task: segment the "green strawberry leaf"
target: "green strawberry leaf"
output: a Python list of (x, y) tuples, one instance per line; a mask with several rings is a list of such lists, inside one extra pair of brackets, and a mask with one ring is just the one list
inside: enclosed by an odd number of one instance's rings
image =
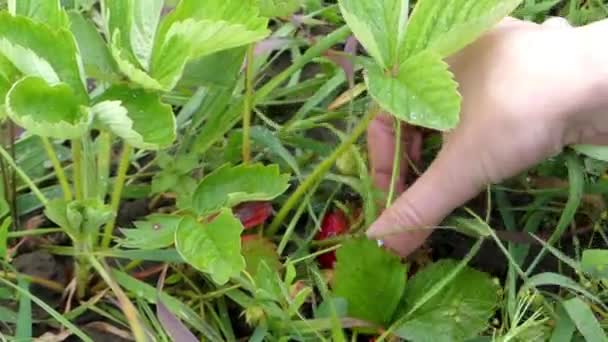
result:
[(91, 121), (90, 110), (80, 105), (79, 100), (70, 87), (66, 83), (61, 83), (51, 86), (41, 78), (29, 76), (17, 82), (6, 95), (6, 110), (11, 119), (31, 133), (41, 136), (62, 139), (71, 139), (81, 137), (89, 128)]
[(50, 201), (46, 206), (44, 212), (48, 219), (55, 223), (60, 227), (64, 229), (71, 238), (76, 241), (81, 240), (92, 233), (98, 231), (99, 227), (108, 222), (114, 215), (112, 210), (106, 205), (100, 201), (95, 199), (83, 201), (74, 201), (68, 202), (61, 199)]
[(258, 4), (260, 11), (260, 15), (267, 17), (283, 17), (291, 15), (297, 11), (300, 7), (300, 0), (258, 0)]
[(0, 54), (8, 60), (25, 76), (39, 76), (51, 85), (62, 82), (70, 86), (79, 103), (84, 105), (88, 103), (88, 96), (85, 86), (82, 63), (74, 37), (67, 29), (52, 30), (48, 25), (37, 23), (28, 18), (18, 16), (14, 17), (6, 12), (0, 12)]
[(165, 17), (157, 31), (159, 14), (162, 7), (162, 1), (156, 0), (151, 7), (144, 0), (105, 0), (105, 12), (111, 38), (111, 52), (120, 70), (132, 81), (148, 89), (169, 91), (174, 88), (182, 77), (187, 64), (193, 60), (221, 51), (245, 45), (262, 39), (268, 35), (267, 20), (259, 16), (257, 8), (251, 0), (244, 1), (238, 0), (215, 0), (202, 2), (190, 0), (182, 0), (170, 14)]
[(399, 119), (411, 124), (444, 131), (454, 128), (458, 124), (461, 105), (461, 99), (457, 89), (457, 85), (448, 69), (447, 65), (436, 53), (425, 51), (409, 59), (402, 64), (397, 75), (393, 77), (386, 75), (383, 69), (373, 64), (367, 66), (367, 75), (366, 80), (368, 89), (373, 98), (379, 103), (381, 107)]
[(91, 20), (87, 19), (80, 13), (76, 11), (70, 11), (68, 15), (70, 19), (70, 29), (76, 40), (83, 59), (85, 69), (88, 75), (96, 78), (107, 79), (109, 76), (117, 71), (115, 63), (104, 40)]
[(280, 173), (280, 168), (276, 165), (265, 166), (260, 164), (242, 165), (233, 167), (228, 165), (220, 167), (203, 179), (194, 192), (193, 202), (193, 206), (197, 213), (202, 215), (216, 211), (223, 207), (232, 207), (243, 202), (256, 201), (269, 201), (277, 197), (287, 190), (288, 187), (289, 175)]
[(411, 306), (447, 274), (459, 264), (455, 260), (442, 260), (421, 271), (409, 280), (404, 293), (402, 301), (403, 305), (397, 310), (396, 318), (409, 313), (410, 318), (394, 331), (398, 336), (414, 342), (425, 341), (441, 342), (446, 341), (463, 341), (476, 336), (487, 328), (489, 320), (495, 312), (496, 306), (499, 302), (499, 286), (486, 274), (466, 267), (442, 290), (416, 310), (410, 313)]
[(151, 76), (158, 81), (167, 89), (172, 89), (179, 81), (187, 64), (190, 60), (195, 59), (221, 51), (242, 46), (263, 39), (268, 33), (266, 29), (254, 31), (250, 31), (247, 27), (239, 23), (233, 23), (225, 21), (216, 21), (187, 19), (172, 25), (167, 34), (164, 41), (160, 45), (160, 50), (154, 57), (152, 67)]
[(125, 237), (121, 242), (122, 247), (146, 250), (153, 250), (167, 248), (174, 244), (175, 233), (182, 219), (181, 216), (161, 214), (154, 214), (147, 217), (145, 221), (139, 221), (133, 222), (137, 229), (120, 229)]
[(337, 252), (337, 260), (335, 268), (333, 291), (333, 296), (344, 298), (348, 303), (348, 316), (361, 319), (383, 325), (389, 323), (402, 295), (406, 281), (406, 266), (401, 263), (399, 258), (377, 246), (376, 242), (364, 239), (346, 241)]
[(409, 8), (409, 0), (392, 0), (372, 1), (350, 0), (340, 0), (339, 5), (344, 18), (356, 37), (380, 66), (389, 69), (402, 63), (404, 60), (400, 59), (402, 55), (401, 48), (405, 39), (405, 34)]
[(179, 180), (180, 175), (174, 173), (174, 170), (163, 170), (155, 174), (152, 180), (151, 185), (151, 192), (154, 194), (160, 194), (174, 189)]
[(222, 285), (228, 282), (230, 278), (238, 275), (245, 269), (245, 261), (241, 254), (241, 234), (243, 227), (239, 220), (235, 218), (230, 209), (224, 208), (210, 223), (201, 223), (191, 217), (184, 217), (176, 230), (175, 237), (176, 249), (185, 261), (200, 271), (209, 274), (218, 285)]
[(257, 0), (207, 0), (203, 2), (198, 0), (181, 0), (176, 8), (164, 18), (160, 26), (157, 42), (164, 42), (167, 33), (174, 24), (189, 19), (193, 19), (197, 21), (207, 21), (212, 23), (225, 22), (232, 24), (241, 25), (248, 31), (264, 31), (268, 33), (267, 27), (268, 19), (259, 16), (259, 9), (257, 6)]
[(122, 58), (127, 62), (142, 68), (147, 71), (149, 70), (161, 13), (164, 4), (164, 0), (105, 0), (102, 3), (108, 29), (112, 43), (112, 46), (117, 48), (121, 53)]
[(242, 253), (246, 262), (246, 270), (251, 276), (255, 278), (258, 272), (261, 263), (265, 263), (272, 272), (276, 274), (280, 270), (281, 265), (277, 251), (277, 247), (268, 239), (255, 235), (251, 235), (242, 237)]
[[(233, 49), (225, 50), (190, 61), (186, 66), (178, 86), (183, 87), (216, 86), (229, 88), (234, 87), (240, 75), (240, 70), (243, 65), (246, 51), (245, 47), (239, 47)], [(222, 69), (221, 74), (215, 71)]]
[(272, 301), (279, 302), (283, 297), (282, 283), (278, 272), (266, 263), (266, 261), (261, 261), (257, 266), (254, 278), (256, 287), (255, 294), (255, 298), (261, 301)]
[(163, 86), (158, 81), (154, 79), (141, 69), (134, 62), (130, 61), (129, 56), (132, 56), (129, 51), (125, 50), (119, 45), (121, 33), (120, 30), (116, 30), (113, 36), (110, 51), (120, 71), (131, 81), (147, 89), (154, 90), (165, 90)]
[(584, 272), (588, 274), (597, 279), (603, 279), (608, 280), (608, 250), (590, 249), (583, 251), (581, 261), (581, 265)]
[(422, 0), (417, 2), (407, 27), (407, 35), (401, 53), (403, 58), (408, 58), (428, 49), (435, 51), (442, 57), (448, 56), (458, 51), (475, 40), (487, 30), (491, 28), (517, 8), (523, 0)]
[(0, 107), (3, 107), (5, 100), (6, 95), (14, 83), (19, 79), (20, 75), (19, 71), (15, 68), (11, 62), (2, 55), (0, 53)]
[(234, 48), (252, 43), (261, 40), (269, 34), (267, 27), (267, 19), (260, 17), (254, 0), (211, 0), (203, 2), (191, 0), (182, 0), (176, 9), (164, 18), (161, 24), (152, 61), (151, 76), (158, 81), (166, 89), (173, 89), (180, 79), (188, 62), (217, 52)]
[(29, 17), (36, 21), (45, 23), (54, 28), (65, 28), (69, 27), (69, 20), (65, 11), (62, 9), (60, 0), (9, 0), (8, 3), (9, 12), (14, 15)]
[(608, 161), (608, 147), (604, 146), (592, 145), (573, 145), (572, 148), (579, 153), (588, 157), (605, 162)]
[(163, 89), (161, 84), (148, 75), (156, 37), (163, 1), (159, 0), (148, 1), (144, 0), (106, 0), (101, 3), (108, 30), (110, 45), (110, 51), (122, 73), (132, 81), (148, 89), (159, 90)]
[(92, 109), (96, 122), (123, 139), (133, 146), (142, 149), (155, 150), (170, 146), (176, 138), (176, 127), (175, 118), (171, 106), (161, 102), (160, 96), (156, 93), (121, 85), (112, 87), (105, 92), (100, 98), (101, 102), (97, 103)]
[(130, 44), (133, 54), (140, 64), (145, 70), (149, 70), (152, 55), (155, 42), (156, 34), (160, 20), (160, 16), (164, 5), (164, 0), (130, 0), (132, 3), (132, 25), (130, 33)]

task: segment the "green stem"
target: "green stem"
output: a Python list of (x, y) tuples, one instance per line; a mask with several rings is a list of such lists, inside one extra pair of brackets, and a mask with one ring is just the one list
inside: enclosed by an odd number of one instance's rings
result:
[(71, 201), (73, 196), (65, 171), (60, 162), (53, 146), (47, 137), (41, 137), (42, 142), (45, 150), (50, 161), (55, 171), (58, 180), (61, 186), (64, 195), (64, 199), (69, 202)]
[(82, 252), (82, 254), (76, 257), (74, 263), (75, 261), (76, 275), (76, 287), (77, 289), (76, 294), (78, 299), (83, 299), (86, 295), (88, 285), (89, 275), (89, 266), (87, 260), (86, 254)]
[(319, 164), (316, 168), (296, 190), (289, 198), (278, 213), (267, 230), (267, 235), (272, 236), (277, 233), (282, 223), (286, 218), (290, 211), (297, 205), (300, 200), (331, 168), (339, 157), (348, 151), (349, 149), (367, 129), (370, 123), (380, 112), (380, 108), (375, 103), (353, 130), (352, 132), (329, 157)]
[(402, 124), (399, 119), (395, 119), (394, 132), (395, 140), (394, 149), (395, 147), (391, 180), (388, 194), (386, 204), (387, 208), (393, 203), (395, 192), (396, 185), (400, 177), (401, 170), (400, 170), (402, 147), (401, 138), (402, 140)]
[(112, 138), (111, 133), (107, 132), (102, 132), (98, 138), (98, 147), (97, 168), (99, 173), (98, 178), (97, 191), (99, 198), (103, 200), (106, 196), (108, 188), (110, 171), (111, 155), (111, 144)]
[[(20, 226), (19, 218), (19, 214), (17, 200), (17, 181), (15, 172), (11, 172), (10, 179), (10, 201), (11, 211), (13, 214), (13, 224), (15, 228)], [(13, 121), (9, 121), (9, 146), (11, 158), (15, 161), (15, 142), (16, 136), (15, 125)]]
[(133, 150), (131, 146), (125, 143), (123, 149), (117, 174), (111, 199), (111, 208), (115, 215), (106, 225), (104, 229), (103, 239), (101, 245), (102, 248), (108, 248), (111, 242), (112, 234), (114, 228), (123, 190), (130, 164), (130, 158)]
[(97, 176), (98, 178), (94, 155), (92, 152), (92, 143), (91, 139), (87, 135), (82, 139), (83, 155), (83, 171), (82, 175), (83, 183), (83, 195), (85, 199), (93, 198), (97, 196), (97, 183), (98, 185)]
[(26, 183), (31, 190), (33, 194), (37, 197), (42, 204), (46, 206), (48, 200), (46, 197), (31, 179), (15, 162), (8, 152), (0, 145), (0, 154), (9, 165), (17, 174), (21, 178), (24, 183)]
[(243, 162), (246, 164), (250, 162), (251, 156), (251, 146), (250, 135), (252, 114), (252, 110), (254, 102), (254, 86), (253, 82), (254, 74), (254, 50), (255, 44), (250, 44), (247, 51), (245, 80), (246, 86), (246, 90), (244, 102), (243, 123), (243, 133), (242, 140), (243, 138), (242, 146)]
[(73, 139), (71, 142), (72, 147), (73, 169), (73, 177), (75, 192), (75, 196), (78, 201), (83, 200), (83, 186), (82, 175), (83, 171), (82, 166), (82, 157), (83, 159), (82, 150), (82, 142), (78, 139)]
[(107, 265), (101, 261), (101, 262), (91, 255), (89, 255), (88, 260), (90, 264), (97, 272), (106, 283), (107, 283), (114, 293), (128, 322), (136, 342), (140, 342), (147, 341), (146, 333), (138, 316), (137, 310), (136, 309), (125, 293), (112, 277), (107, 269)]

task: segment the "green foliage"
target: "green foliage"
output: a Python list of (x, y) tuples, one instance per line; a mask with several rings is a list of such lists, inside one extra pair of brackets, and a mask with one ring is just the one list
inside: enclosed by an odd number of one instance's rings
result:
[(181, 216), (162, 214), (153, 214), (147, 217), (145, 221), (134, 221), (135, 229), (120, 229), (125, 238), (120, 244), (125, 247), (146, 250), (152, 250), (166, 248), (174, 244), (175, 233), (182, 219)]
[(44, 213), (48, 218), (66, 231), (74, 241), (83, 241), (84, 238), (89, 237), (91, 232), (95, 232), (112, 218), (113, 214), (109, 207), (97, 200), (74, 201), (70, 202), (59, 200), (54, 200), (47, 204)]
[(60, 0), (8, 0), (8, 7), (11, 14), (16, 15), (30, 17), (36, 21), (43, 22), (54, 28), (65, 28), (69, 26), (69, 20), (66, 12), (62, 9)]
[(27, 18), (18, 16), (14, 17), (4, 11), (0, 15), (0, 54), (10, 61), (24, 76), (39, 76), (51, 85), (62, 82), (69, 86), (80, 104), (87, 104), (88, 98), (84, 84), (84, 76), (82, 72), (82, 65), (75, 40), (70, 31), (66, 29), (52, 29), (44, 24), (35, 22)]
[(106, 0), (104, 9), (110, 36), (112, 53), (121, 71), (132, 81), (146, 88), (169, 91), (174, 88), (181, 78), (188, 63), (208, 55), (248, 44), (262, 39), (269, 34), (266, 28), (267, 21), (257, 14), (257, 8), (251, 0), (206, 1), (202, 3), (196, 1), (184, 0), (167, 16), (160, 20), (160, 12), (163, 2), (155, 0), (151, 6), (144, 0)]
[(385, 324), (389, 323), (402, 295), (406, 281), (406, 267), (402, 265), (398, 257), (378, 247), (376, 243), (366, 239), (354, 239), (346, 242), (337, 252), (337, 262), (335, 268), (335, 275), (333, 293), (335, 297), (344, 298), (348, 303), (348, 312), (349, 316), (362, 319), (379, 324)]
[(243, 227), (239, 220), (234, 217), (230, 209), (224, 209), (210, 222), (202, 223), (191, 217), (184, 217), (177, 229), (175, 235), (176, 248), (182, 257), (191, 265), (200, 271), (209, 274), (216, 284), (222, 285), (228, 282), (230, 278), (238, 275), (245, 267), (245, 261), (241, 254), (241, 242), (240, 237)]
[(588, 274), (597, 279), (601, 279), (608, 280), (608, 250), (591, 249), (583, 251), (581, 261), (581, 265), (584, 272)]
[[(7, 255), (8, 249), (8, 233), (12, 223), (12, 221), (10, 217), (8, 217), (4, 219), (0, 225), (0, 260), (5, 260), (9, 257)], [(5, 215), (4, 213), (3, 216)]]
[(399, 119), (411, 124), (444, 131), (454, 128), (459, 123), (460, 103), (457, 87), (447, 65), (441, 59), (458, 51), (473, 41), (516, 8), (522, 0), (438, 0), (419, 0), (408, 23), (409, 2), (404, 0), (367, 1), (347, 0), (340, 0), (339, 3), (345, 20), (355, 35), (374, 59), (375, 63), (366, 63), (368, 91), (381, 107)]
[(443, 57), (449, 56), (472, 42), (510, 13), (523, 1), (521, 0), (423, 0), (417, 3), (407, 27), (407, 36), (402, 54), (407, 57), (413, 56), (425, 50), (433, 50)]
[(246, 165), (234, 166), (225, 165), (217, 169), (203, 179), (194, 192), (193, 203), (193, 207), (199, 215), (210, 213), (218, 210), (223, 207), (232, 207), (244, 202), (255, 201), (268, 201), (274, 199), (288, 189), (289, 174), (281, 174), (277, 165), (265, 166), (258, 164)]
[(80, 51), (87, 76), (108, 79), (112, 74), (116, 72), (117, 68), (106, 44), (92, 21), (84, 17), (81, 13), (74, 11), (68, 13), (70, 20), (70, 29), (76, 40)]
[(586, 341), (593, 341), (604, 342), (608, 341), (608, 338), (588, 304), (587, 304), (579, 298), (572, 298), (572, 299), (562, 302), (562, 306), (568, 314), (570, 318), (574, 323), (579, 331), (585, 338)]
[(575, 145), (571, 147), (579, 153), (598, 160), (603, 161), (608, 161), (608, 149), (606, 146), (584, 145)]
[[(22, 340), (32, 340), (32, 310), (31, 299), (29, 296), (21, 295), (19, 299), (19, 307), (17, 324), (16, 331), (16, 338)], [(21, 278), (18, 282), (19, 287), (24, 291), (28, 291), (30, 284), (28, 280)]]
[(460, 111), (461, 100), (457, 90), (457, 85), (448, 69), (447, 64), (441, 60), (437, 53), (426, 51), (406, 60), (400, 67), (397, 75), (387, 76), (384, 71), (375, 65), (371, 65), (367, 68), (368, 76), (366, 80), (368, 88), (374, 99), (385, 109), (398, 118), (409, 123), (439, 130), (447, 130), (457, 125)]
[(287, 16), (292, 14), (297, 11), (300, 6), (300, 0), (257, 0), (261, 15), (266, 17)]
[(261, 263), (265, 263), (268, 268), (273, 272), (278, 272), (281, 266), (278, 253), (275, 245), (268, 239), (256, 236), (247, 236), (242, 239), (242, 254), (246, 262), (246, 270), (251, 276), (256, 277)]
[(141, 89), (133, 88), (126, 86), (113, 86), (100, 97), (100, 101), (92, 109), (96, 122), (123, 139), (133, 146), (142, 149), (156, 150), (170, 146), (176, 138), (176, 126), (175, 119), (172, 109), (169, 105), (162, 103), (159, 94)]
[(396, 329), (397, 336), (413, 341), (460, 341), (474, 337), (487, 328), (489, 318), (494, 314), (499, 297), (499, 288), (487, 274), (466, 267), (445, 287), (419, 308), (415, 309), (411, 306), (434, 285), (459, 264), (452, 260), (442, 260), (422, 270), (409, 280), (402, 299), (403, 304), (397, 312), (396, 318), (406, 314), (410, 318)]
[(155, 34), (160, 16), (162, 1), (155, 0), (151, 1), (152, 6), (149, 6), (146, 11), (144, 4), (147, 1), (139, 0), (104, 0), (102, 3), (102, 13), (105, 17), (108, 32), (112, 42), (112, 47), (118, 50), (113, 52), (117, 58), (136, 67), (141, 66), (144, 70), (148, 70), (154, 42)]
[(79, 99), (70, 86), (64, 83), (48, 84), (43, 78), (29, 76), (14, 84), (6, 98), (6, 111), (11, 119), (32, 133), (42, 136), (63, 139), (79, 138), (88, 131), (92, 117), (90, 112), (79, 104)]
[(355, 0), (339, 0), (341, 10), (345, 20), (355, 35), (373, 58), (381, 69), (392, 69), (394, 65), (399, 65), (404, 62), (402, 50), (406, 35), (406, 27), (409, 9), (409, 0), (401, 0), (363, 1)]

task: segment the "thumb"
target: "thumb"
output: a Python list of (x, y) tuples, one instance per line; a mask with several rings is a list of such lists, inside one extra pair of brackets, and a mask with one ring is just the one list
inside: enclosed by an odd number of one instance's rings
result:
[(386, 246), (401, 255), (406, 256), (422, 245), (422, 244), (431, 233), (433, 227), (437, 225), (456, 208), (460, 206), (478, 194), (485, 184), (484, 173), (480, 161), (474, 159), (475, 154), (467, 153), (468, 148), (451, 143), (445, 145), (435, 160), (424, 174), (384, 212), (366, 233), (370, 238), (383, 240)]

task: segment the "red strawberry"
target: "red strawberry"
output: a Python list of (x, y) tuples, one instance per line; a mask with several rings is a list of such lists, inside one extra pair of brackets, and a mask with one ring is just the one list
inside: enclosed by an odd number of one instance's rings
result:
[(233, 207), (233, 212), (237, 218), (239, 218), (243, 225), (245, 229), (250, 229), (255, 227), (263, 223), (271, 216), (272, 212), (272, 206), (270, 202), (249, 202), (241, 204), (234, 208)]
[[(341, 235), (348, 231), (348, 221), (342, 210), (336, 210), (327, 214), (326, 214), (322, 221), (320, 229), (315, 238), (317, 240), (323, 240)], [(336, 260), (336, 255), (335, 251), (331, 251), (318, 256), (318, 261), (322, 268), (328, 268), (332, 269)]]
[(325, 215), (322, 221), (320, 229), (315, 238), (317, 240), (323, 240), (340, 235), (345, 234), (348, 230), (348, 221), (344, 213), (340, 210), (335, 210)]

